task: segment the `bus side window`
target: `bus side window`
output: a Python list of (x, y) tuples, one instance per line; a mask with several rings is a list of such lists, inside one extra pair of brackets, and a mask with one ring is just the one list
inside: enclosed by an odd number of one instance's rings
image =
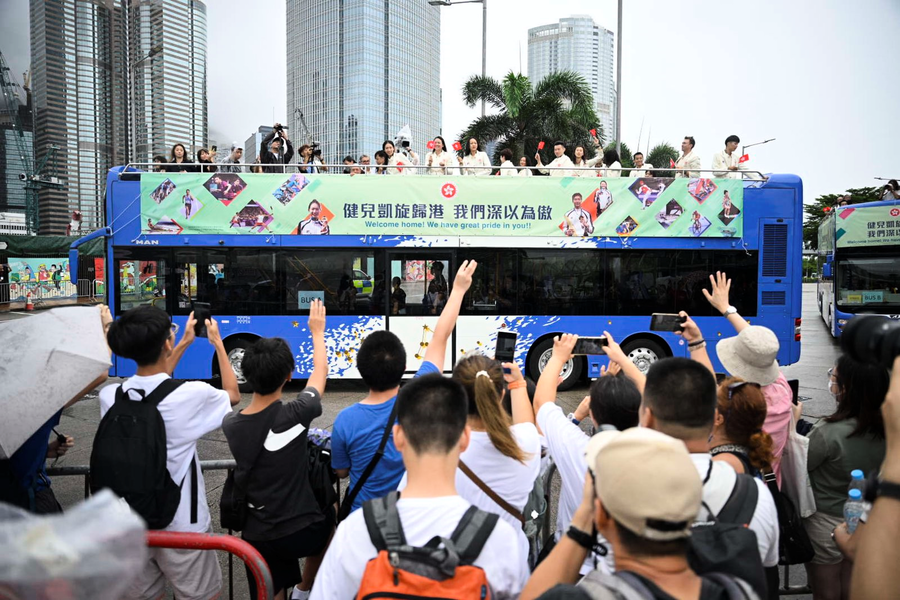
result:
[(118, 260), (119, 288), (119, 310), (123, 311), (144, 304), (151, 304), (165, 310), (165, 261)]

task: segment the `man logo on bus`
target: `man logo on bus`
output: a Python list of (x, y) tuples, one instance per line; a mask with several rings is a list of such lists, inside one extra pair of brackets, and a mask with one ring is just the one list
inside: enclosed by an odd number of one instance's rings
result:
[(457, 189), (455, 185), (451, 183), (447, 183), (442, 186), (441, 191), (442, 195), (446, 198), (449, 199), (454, 197), (457, 191)]
[(890, 215), (893, 217), (900, 217), (900, 208), (892, 208), (890, 211)]

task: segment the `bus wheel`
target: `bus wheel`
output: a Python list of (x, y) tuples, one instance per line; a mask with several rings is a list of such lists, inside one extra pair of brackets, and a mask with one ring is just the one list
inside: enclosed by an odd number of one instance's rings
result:
[[(241, 368), (241, 364), (247, 347), (253, 342), (247, 339), (238, 337), (229, 339), (225, 343), (226, 351), (228, 359), (237, 380), (241, 393), (251, 393), (252, 391), (249, 383), (243, 373)], [(218, 373), (218, 364), (214, 356), (215, 373)]]
[(622, 350), (628, 357), (642, 372), (646, 374), (652, 364), (668, 356), (668, 354), (662, 346), (657, 342), (653, 340), (645, 338), (635, 338), (622, 345)]
[[(546, 365), (552, 355), (553, 343), (553, 338), (549, 337), (534, 346), (529, 354), (528, 363), (528, 372), (532, 378), (536, 382)], [(558, 391), (564, 391), (570, 389), (581, 379), (584, 369), (584, 359), (581, 357), (574, 357), (564, 364), (561, 374), (562, 381), (558, 384)]]

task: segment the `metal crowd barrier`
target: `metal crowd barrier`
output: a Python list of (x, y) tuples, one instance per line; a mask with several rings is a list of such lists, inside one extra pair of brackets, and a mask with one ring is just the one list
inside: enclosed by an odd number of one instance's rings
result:
[(30, 292), (32, 301), (37, 307), (47, 301), (60, 301), (93, 298), (101, 299), (105, 298), (105, 282), (100, 279), (79, 279), (75, 284), (70, 281), (63, 281), (13, 282), (0, 284), (0, 305), (15, 302), (26, 303)]
[(268, 566), (263, 558), (255, 548), (243, 540), (228, 534), (171, 532), (167, 531), (147, 531), (147, 542), (149, 547), (203, 550), (219, 550), (228, 552), (230, 557), (237, 556), (246, 564), (254, 578), (257, 591), (257, 599), (273, 600), (274, 590), (271, 574)]
[[(376, 168), (387, 169), (391, 175), (395, 171), (411, 170), (416, 171), (434, 168), (426, 164), (425, 154), (418, 154), (420, 164), (384, 165), (368, 164), (318, 163), (314, 164), (286, 163), (270, 163), (266, 164), (254, 163), (180, 163), (182, 167), (199, 168), (215, 167), (223, 170), (209, 171), (209, 176), (218, 173), (228, 173), (235, 168), (240, 170), (235, 174), (253, 174), (250, 168), (276, 169), (280, 172), (287, 173), (301, 172), (306, 173), (308, 169), (315, 169), (325, 168), (327, 172), (321, 174), (346, 174), (343, 170), (357, 167), (374, 175)], [(630, 176), (630, 171), (641, 171), (661, 174), (668, 173), (670, 177), (675, 176), (686, 177), (693, 173), (704, 174), (708, 178), (715, 178), (722, 170), (706, 169), (685, 169), (670, 167), (639, 168), (635, 167), (608, 168), (604, 167), (559, 167), (530, 165), (526, 167), (493, 165), (484, 167), (478, 166), (444, 166), (448, 170), (470, 170), (483, 172), (482, 176), (489, 176), (495, 171), (524, 169), (546, 171), (573, 171), (594, 173), (599, 177), (602, 170), (610, 178)], [(742, 170), (735, 172), (745, 181), (764, 181), (768, 178), (762, 171)], [(129, 168), (148, 172), (152, 172), (162, 165), (156, 163), (133, 162), (126, 164), (124, 174)], [(466, 176), (462, 173), (447, 173), (443, 176)], [(158, 172), (163, 172), (166, 165), (172, 163), (162, 163), (163, 168)], [(193, 174), (198, 172), (193, 170), (187, 174)], [(610, 176), (608, 172), (617, 172)]]

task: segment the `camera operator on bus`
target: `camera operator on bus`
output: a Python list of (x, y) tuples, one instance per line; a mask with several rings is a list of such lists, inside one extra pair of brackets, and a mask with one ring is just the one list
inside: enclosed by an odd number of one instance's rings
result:
[[(284, 165), (289, 164), (294, 154), (294, 150), (292, 144), (288, 138), (283, 126), (279, 123), (275, 123), (272, 130), (262, 141), (260, 145), (260, 162), (264, 165), (281, 165), (279, 166), (263, 166), (263, 172), (268, 173), (281, 173), (285, 172)], [(286, 145), (286, 151), (283, 149)]]

